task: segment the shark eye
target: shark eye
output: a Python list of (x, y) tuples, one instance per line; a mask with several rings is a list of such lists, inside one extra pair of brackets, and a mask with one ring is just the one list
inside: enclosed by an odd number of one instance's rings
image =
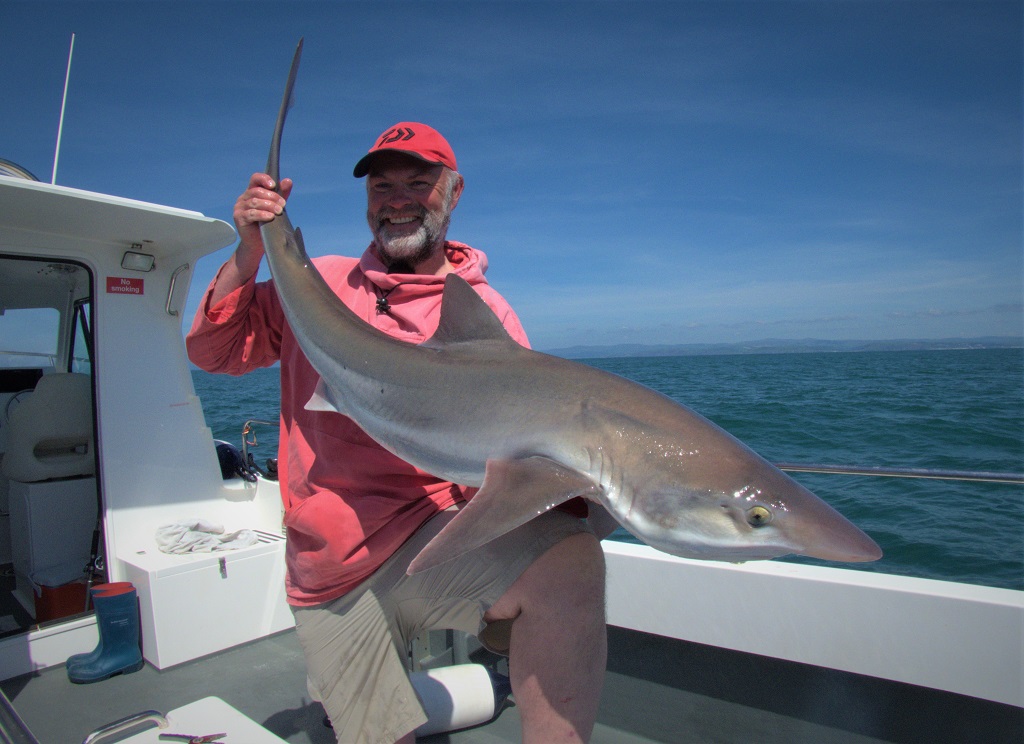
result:
[(755, 528), (761, 527), (770, 523), (772, 519), (772, 513), (766, 508), (762, 506), (755, 506), (747, 511), (747, 520), (749, 525)]

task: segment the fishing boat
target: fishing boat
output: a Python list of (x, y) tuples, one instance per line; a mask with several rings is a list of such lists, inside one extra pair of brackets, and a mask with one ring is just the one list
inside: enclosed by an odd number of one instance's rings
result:
[[(224, 742), (326, 742), (335, 740), (305, 682), (305, 668), (284, 596), (284, 545), (280, 491), (272, 472), (249, 459), (243, 436), (237, 447), (216, 443), (193, 385), (182, 339), (182, 309), (197, 260), (234, 242), (232, 226), (203, 214), (33, 181), (9, 169), (0, 181), (0, 306), (5, 332), (0, 345), (0, 560), (5, 569), (0, 603), (0, 742), (157, 742), (161, 733), (219, 734)], [(642, 545), (606, 541), (609, 649), (608, 674), (593, 742), (1020, 742), (1024, 733), (1024, 591), (774, 561), (737, 565), (675, 558)], [(91, 684), (72, 684), (64, 667), (68, 657), (96, 649), (98, 633), (88, 588), (110, 582), (132, 582), (138, 594), (143, 668)], [(253, 535), (252, 543), (238, 549), (178, 554), (159, 550), (158, 530), (197, 519)], [(409, 650), (412, 668), (481, 664), (500, 675), (504, 662), (454, 633), (431, 633)], [(424, 739), (439, 742), (506, 742), (520, 739), (515, 699), (507, 699), (480, 725)]]

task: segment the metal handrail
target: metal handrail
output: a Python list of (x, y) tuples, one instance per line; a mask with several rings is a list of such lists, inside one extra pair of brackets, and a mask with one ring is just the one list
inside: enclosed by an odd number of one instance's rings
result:
[(83, 744), (98, 744), (108, 738), (125, 732), (147, 722), (156, 723), (159, 729), (166, 729), (169, 725), (166, 717), (158, 711), (148, 710), (128, 716), (106, 725), (92, 732), (83, 740)]
[(165, 309), (168, 315), (173, 316), (178, 316), (178, 310), (171, 307), (176, 283), (179, 274), (189, 269), (190, 265), (186, 263), (177, 268), (173, 271), (170, 279), (167, 300)]
[(1024, 484), (1024, 473), (913, 468), (902, 468), (840, 465), (832, 464), (812, 464), (779, 462), (774, 465), (784, 471), (791, 472), (835, 474), (866, 476), (968, 481), (997, 483)]
[(248, 446), (257, 446), (255, 435), (251, 441), (248, 440), (248, 436), (253, 430), (252, 424), (257, 424), (275, 426), (276, 422), (254, 419), (250, 419), (245, 422), (243, 426), (242, 437), (242, 453), (243, 461), (248, 462)]
[(4, 692), (0, 689), (0, 744), (40, 744), (38, 741), (18, 714)]

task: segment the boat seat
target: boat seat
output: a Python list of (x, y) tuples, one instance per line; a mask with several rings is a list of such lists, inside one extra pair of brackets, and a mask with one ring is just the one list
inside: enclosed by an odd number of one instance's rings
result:
[(43, 376), (38, 382), (32, 395), (28, 397), (11, 412), (8, 424), (7, 449), (0, 461), (0, 472), (11, 481), (25, 483), (89, 476), (95, 474), (95, 447), (91, 379), (89, 375), (74, 373), (57, 373)]

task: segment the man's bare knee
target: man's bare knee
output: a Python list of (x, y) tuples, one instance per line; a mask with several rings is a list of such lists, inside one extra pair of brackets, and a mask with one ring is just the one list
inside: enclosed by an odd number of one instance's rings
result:
[(540, 611), (600, 611), (603, 618), (605, 576), (604, 557), (598, 540), (591, 533), (579, 533), (563, 539), (534, 561), (485, 615), (486, 620), (515, 618), (525, 610)]
[(582, 533), (568, 537), (549, 551), (552, 560), (544, 567), (549, 571), (550, 589), (563, 592), (568, 601), (581, 605), (594, 605), (604, 609), (605, 573), (604, 554), (596, 537), (589, 533)]

